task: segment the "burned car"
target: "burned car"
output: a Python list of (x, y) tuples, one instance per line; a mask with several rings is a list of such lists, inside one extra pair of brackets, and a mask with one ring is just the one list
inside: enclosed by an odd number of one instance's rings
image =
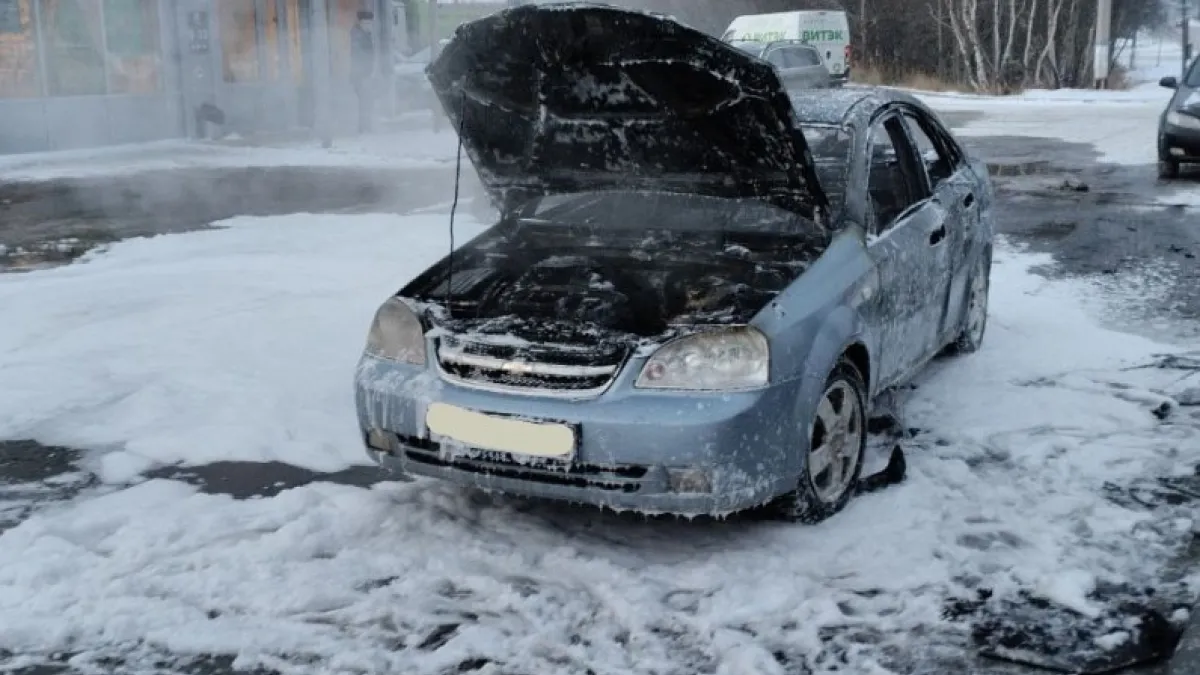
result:
[[(878, 393), (907, 379), (948, 344), (972, 352), (983, 338), (992, 234), (990, 183), (941, 127), (929, 127), (944, 157), (927, 169), (911, 134), (933, 116), (916, 102), (858, 89), (812, 91), (796, 108), (771, 65), (709, 36), (658, 16), (596, 5), (521, 6), (462, 26), (428, 73), (472, 163), (501, 214), (500, 221), (415, 278), (378, 309), (355, 378), (358, 419), (370, 456), (401, 475), (431, 476), (494, 491), (646, 512), (719, 515), (769, 503), (790, 518), (812, 523), (838, 512), (852, 495), (865, 459), (867, 406)], [(803, 124), (824, 137), (810, 149)], [(823, 180), (836, 187), (833, 205), (822, 188)]]

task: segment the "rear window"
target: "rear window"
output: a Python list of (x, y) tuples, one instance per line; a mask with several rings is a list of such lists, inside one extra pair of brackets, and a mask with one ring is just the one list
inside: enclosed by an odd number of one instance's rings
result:
[(802, 67), (809, 67), (821, 65), (821, 60), (819, 54), (815, 49), (807, 48), (792, 48), (787, 51), (787, 58), (788, 66), (797, 68)]

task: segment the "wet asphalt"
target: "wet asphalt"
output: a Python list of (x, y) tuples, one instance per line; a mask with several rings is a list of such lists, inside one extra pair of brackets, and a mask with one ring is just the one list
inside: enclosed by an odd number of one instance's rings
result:
[[(1049, 276), (1110, 276), (1119, 294), (1123, 275), (1149, 269), (1165, 269), (1155, 293), (1140, 302), (1122, 302), (1112, 321), (1126, 328), (1160, 321), (1180, 340), (1200, 338), (1200, 209), (1156, 206), (1156, 196), (1200, 189), (1200, 171), (1168, 185), (1157, 180), (1153, 166), (1106, 166), (1091, 146), (1046, 139), (1003, 136), (961, 139), (977, 154), (990, 162), (998, 192), (999, 231), (1017, 244), (1051, 255), (1054, 262), (1039, 272)], [(0, 273), (66, 263), (91, 246), (128, 237), (190, 230), (238, 213), (270, 214), (303, 211), (414, 211), (446, 200), (432, 186), (449, 184), (452, 174), (448, 168), (416, 174), (353, 170), (291, 169), (276, 176), (262, 170), (243, 170), (234, 179), (200, 171), (178, 176), (182, 185), (161, 176), (108, 180), (100, 178), (0, 186), (0, 200), (8, 210), (0, 229), (0, 242), (10, 253), (0, 259)], [(83, 452), (74, 448), (48, 448), (30, 440), (0, 441), (0, 533), (46, 506), (101, 489), (96, 478), (82, 467)], [(334, 474), (320, 474), (288, 465), (226, 462), (197, 467), (163, 467), (146, 476), (184, 480), (206, 492), (225, 494), (241, 499), (268, 496), (319, 480), (363, 486), (386, 479), (372, 467), (358, 467)], [(164, 663), (163, 672), (211, 675), (235, 675), (231, 657), (217, 655), (187, 664)], [(28, 675), (74, 673), (63, 654), (63, 663), (7, 671)], [(1038, 672), (1025, 668), (981, 662), (971, 672), (1001, 675)], [(297, 196), (287, 185), (295, 180), (338, 187)], [(943, 113), (943, 119), (954, 128), (972, 120), (974, 113)], [(219, 186), (240, 186), (237, 199), (212, 199)], [(1162, 665), (1130, 672), (1159, 675), (1166, 672)], [(1189, 556), (1180, 565), (1194, 568), (1200, 558)], [(0, 672), (6, 672), (4, 652), (0, 649)], [(174, 202), (183, 202), (188, 208), (167, 208)], [(17, 248), (25, 252), (22, 259), (11, 254)]]

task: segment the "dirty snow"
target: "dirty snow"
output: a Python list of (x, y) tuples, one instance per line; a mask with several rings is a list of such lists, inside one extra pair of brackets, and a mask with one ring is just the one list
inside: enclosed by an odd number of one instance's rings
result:
[[(629, 673), (781, 673), (807, 662), (814, 672), (899, 672), (940, 646), (961, 644), (962, 636), (940, 616), (946, 599), (987, 586), (1002, 600), (1023, 589), (1086, 614), (1096, 609), (1086, 593), (1097, 580), (1142, 582), (1167, 554), (1166, 542), (1143, 528), (1150, 515), (1107, 502), (1098, 491), (1103, 483), (1190, 472), (1200, 457), (1200, 433), (1192, 426), (1160, 422), (1150, 412), (1165, 392), (1189, 385), (1174, 372), (1121, 369), (1149, 361), (1167, 346), (1099, 328), (1079, 303), (1088, 286), (1036, 277), (1029, 269), (1049, 260), (1002, 247), (997, 253), (988, 341), (978, 355), (935, 362), (904, 406), (906, 426), (924, 430), (910, 445), (907, 483), (854, 501), (838, 518), (816, 527), (750, 522), (645, 522), (586, 510), (497, 503), (433, 480), (364, 488), (317, 484), (246, 502), (198, 492), (178, 482), (157, 480), (42, 511), (0, 536), (0, 646), (33, 660), (67, 649), (85, 663), (120, 654), (132, 674), (160, 655), (237, 654), (236, 667), (261, 665), (289, 673), (403, 672), (417, 675), (496, 664), (496, 672)], [(349, 382), (372, 311), (398, 285), (446, 251), (444, 216), (297, 216), (232, 220), (226, 229), (125, 242), (69, 267), (0, 278), (6, 329), (0, 333), (0, 435), (95, 448), (111, 477), (128, 478), (146, 461), (281, 460), (327, 470), (361, 461)]]

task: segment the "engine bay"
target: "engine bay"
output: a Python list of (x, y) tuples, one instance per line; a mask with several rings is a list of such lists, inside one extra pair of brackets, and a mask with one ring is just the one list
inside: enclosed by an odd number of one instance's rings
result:
[(807, 268), (823, 249), (812, 237), (752, 234), (632, 231), (595, 233), (560, 227), (525, 227), (486, 233), (415, 281), (401, 294), (441, 306), (456, 324), (485, 322), (495, 327), (496, 319), (509, 318), (514, 333), (522, 326), (552, 323), (645, 337), (659, 335), (678, 324), (727, 324), (747, 321)]

